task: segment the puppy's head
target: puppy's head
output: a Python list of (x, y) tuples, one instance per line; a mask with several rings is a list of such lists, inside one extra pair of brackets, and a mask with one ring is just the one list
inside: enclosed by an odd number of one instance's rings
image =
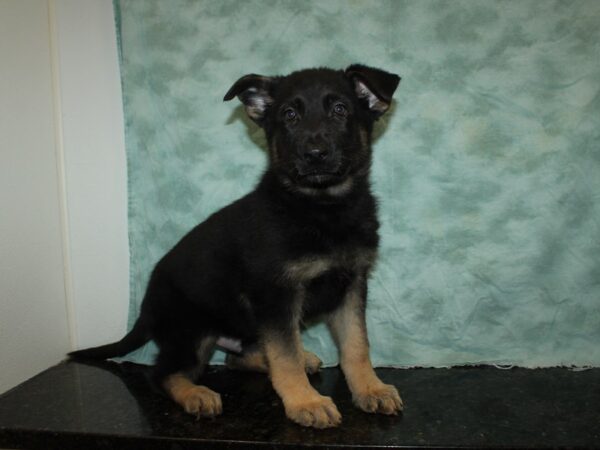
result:
[(287, 188), (293, 191), (309, 195), (323, 194), (342, 195), (350, 191), (356, 179), (368, 176), (371, 160), (370, 137), (373, 123), (389, 109), (392, 96), (400, 80), (397, 75), (361, 65), (351, 65), (344, 71), (321, 68), (298, 71), (286, 76), (269, 77), (252, 74), (240, 78), (225, 95), (224, 100), (229, 100), (237, 96), (244, 105), (248, 116), (265, 130), (269, 146), (270, 168)]

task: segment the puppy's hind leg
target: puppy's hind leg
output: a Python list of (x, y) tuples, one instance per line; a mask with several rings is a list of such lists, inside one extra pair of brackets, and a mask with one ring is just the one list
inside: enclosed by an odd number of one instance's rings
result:
[[(203, 337), (196, 346), (195, 355), (189, 355), (185, 358), (177, 358), (180, 364), (173, 364), (173, 355), (162, 349), (157, 362), (157, 372), (164, 372), (166, 367), (172, 367), (165, 376), (158, 376), (162, 379), (161, 385), (170, 397), (188, 413), (201, 417), (213, 417), (222, 413), (222, 403), (220, 395), (207, 387), (195, 384), (192, 380), (200, 376), (212, 354), (216, 340), (212, 337)], [(191, 367), (188, 362), (195, 359), (195, 363)], [(172, 369), (177, 365), (181, 367), (175, 371)], [(189, 364), (182, 364), (186, 359)], [(180, 355), (181, 349), (177, 349)]]
[(253, 371), (263, 373), (268, 373), (268, 364), (264, 352), (256, 345), (244, 350), (243, 354), (240, 355), (228, 353), (226, 357), (225, 363), (228, 368), (233, 370), (248, 371)]
[(317, 355), (311, 352), (304, 349), (305, 370), (307, 374), (311, 375), (319, 372), (321, 369), (323, 363)]
[[(269, 373), (269, 368), (264, 351), (258, 347), (255, 347), (251, 349), (245, 350), (243, 355), (228, 354), (225, 362), (227, 367), (233, 370), (250, 371), (254, 371), (262, 373)], [(313, 353), (303, 349), (304, 359), (304, 366), (307, 374), (314, 374), (320, 371), (323, 362)]]

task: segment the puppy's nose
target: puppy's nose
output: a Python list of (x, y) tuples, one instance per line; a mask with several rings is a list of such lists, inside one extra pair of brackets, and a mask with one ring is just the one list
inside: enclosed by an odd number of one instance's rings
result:
[(328, 154), (327, 150), (319, 148), (312, 148), (304, 152), (303, 156), (306, 162), (311, 163), (316, 163), (324, 160), (327, 158)]

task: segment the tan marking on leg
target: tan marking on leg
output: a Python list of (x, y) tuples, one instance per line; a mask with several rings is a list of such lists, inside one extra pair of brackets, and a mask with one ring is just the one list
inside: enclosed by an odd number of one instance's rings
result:
[(377, 377), (371, 363), (369, 355), (369, 346), (364, 313), (364, 301), (361, 286), (364, 281), (358, 277), (349, 289), (343, 305), (333, 313), (329, 320), (329, 325), (340, 350), (340, 364), (352, 393), (354, 402), (358, 407), (364, 411), (391, 415), (396, 414), (403, 409), (402, 401), (395, 387), (391, 385), (386, 385)]
[(305, 370), (307, 374), (314, 374), (320, 371), (322, 366), (322, 362), (318, 356), (310, 351), (304, 350), (304, 362)]
[(274, 388), (283, 401), (287, 417), (300, 425), (318, 428), (325, 428), (337, 426), (341, 423), (341, 416), (331, 398), (320, 395), (309, 383), (305, 370), (305, 358), (301, 345), (299, 328), (293, 332), (293, 336), (285, 336), (293, 342), (283, 342), (282, 337), (274, 333), (265, 335), (263, 339), (263, 346), (268, 363), (271, 380)]
[(219, 394), (204, 386), (196, 385), (185, 375), (181, 373), (177, 373), (168, 376), (163, 383), (163, 387), (175, 402), (182, 406), (187, 413), (196, 415), (198, 417), (213, 417), (222, 413), (222, 402)]

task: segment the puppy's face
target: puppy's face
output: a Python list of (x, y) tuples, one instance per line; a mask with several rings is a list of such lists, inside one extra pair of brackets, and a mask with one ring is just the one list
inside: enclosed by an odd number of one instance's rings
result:
[(327, 69), (310, 69), (296, 72), (284, 77), (268, 77), (248, 75), (238, 80), (226, 95), (225, 101), (237, 95), (244, 104), (248, 115), (265, 130), (269, 144), (270, 166), (285, 186), (295, 191), (312, 194), (322, 192), (341, 194), (349, 191), (355, 178), (367, 175), (371, 160), (370, 137), (373, 121), (380, 117), (389, 107), (392, 95), (399, 82), (399, 77), (380, 70), (354, 65), (343, 71)]
[(323, 188), (342, 184), (357, 172), (368, 168), (370, 153), (368, 143), (361, 139), (361, 133), (366, 139), (369, 122), (358, 102), (350, 83), (342, 74), (333, 71), (316, 70), (295, 73), (281, 80), (271, 107), (266, 116), (265, 129), (269, 138), (272, 167), (280, 176), (291, 184), (302, 187)]

